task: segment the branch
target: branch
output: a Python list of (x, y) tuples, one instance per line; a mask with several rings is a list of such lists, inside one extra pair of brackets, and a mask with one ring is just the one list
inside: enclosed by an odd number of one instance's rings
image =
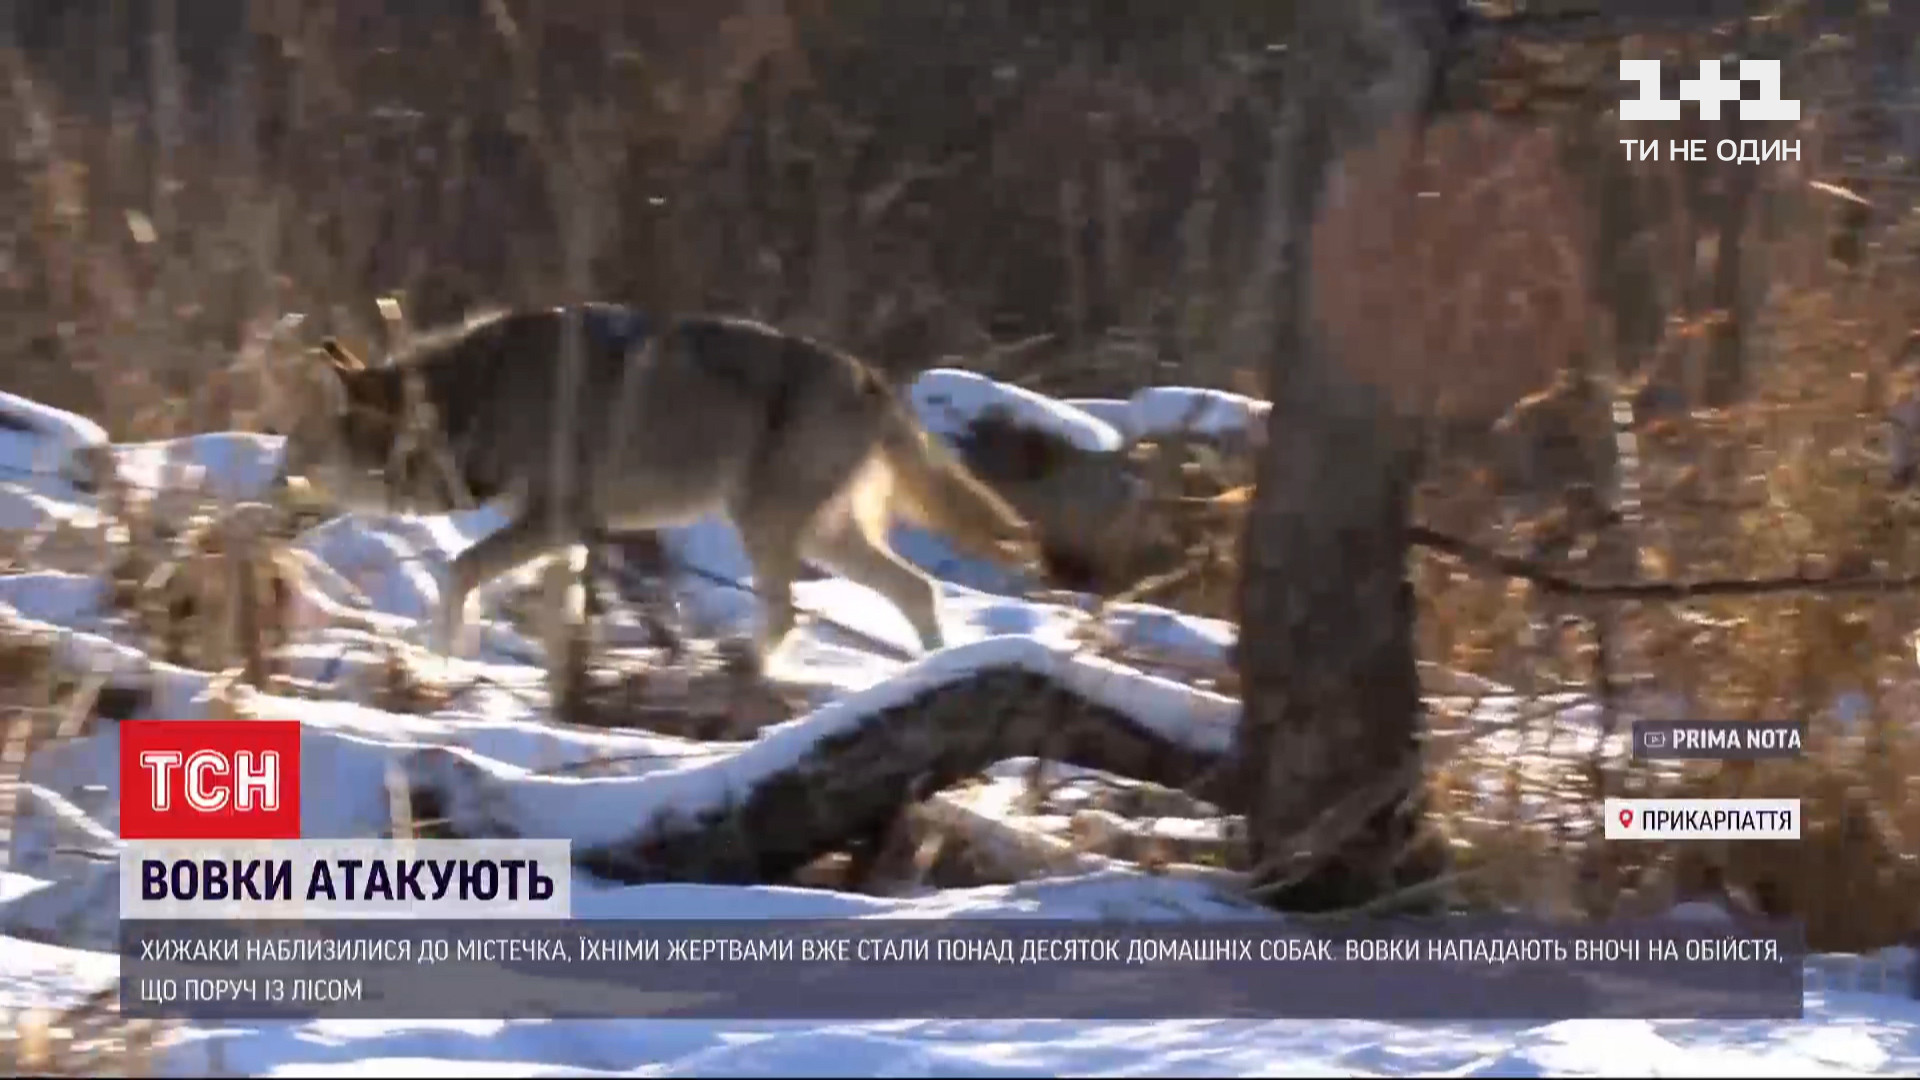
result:
[[(1485, 0), (1433, 0), (1439, 19), (1436, 59), (1426, 110), (1428, 114), (1490, 108), (1503, 112), (1534, 105), (1549, 108), (1600, 104), (1609, 89), (1621, 90), (1611, 69), (1571, 60), (1566, 50), (1617, 42), (1640, 35), (1698, 34), (1738, 24), (1762, 24), (1800, 36), (1860, 32), (1866, 17), (1852, 0), (1777, 0), (1768, 11), (1751, 0), (1538, 0), (1518, 11), (1502, 10), (1516, 5)], [(1527, 88), (1514, 98), (1515, 83)]]
[(1772, 21), (1789, 17), (1801, 28), (1857, 26), (1860, 16), (1858, 5), (1844, 0), (1809, 0), (1799, 4), (1781, 3), (1772, 11), (1757, 11), (1753, 0), (1588, 0), (1584, 3), (1550, 3), (1511, 13), (1490, 12), (1489, 5), (1471, 0), (1457, 0), (1450, 16), (1459, 30), (1470, 37), (1537, 41), (1543, 43), (1585, 41), (1667, 31), (1699, 30), (1736, 20)]
[(1891, 577), (1871, 575), (1817, 576), (1803, 573), (1765, 578), (1621, 583), (1593, 583), (1578, 581), (1548, 569), (1537, 562), (1504, 555), (1471, 542), (1417, 524), (1410, 529), (1410, 542), (1449, 555), (1468, 565), (1511, 578), (1525, 580), (1550, 594), (1608, 600), (1678, 601), (1715, 597), (1768, 595), (1793, 592), (1813, 592), (1833, 594), (1902, 592), (1920, 590), (1920, 573)]

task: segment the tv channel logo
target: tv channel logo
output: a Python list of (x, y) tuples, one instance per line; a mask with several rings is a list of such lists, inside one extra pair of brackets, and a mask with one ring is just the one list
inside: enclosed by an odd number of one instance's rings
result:
[[(1738, 60), (1737, 77), (1723, 78), (1721, 60), (1700, 60), (1698, 78), (1680, 80), (1678, 99), (1665, 99), (1662, 86), (1663, 65), (1660, 60), (1638, 59), (1620, 61), (1620, 79), (1639, 86), (1639, 96), (1622, 98), (1618, 117), (1623, 121), (1676, 121), (1682, 118), (1682, 101), (1696, 101), (1701, 120), (1719, 120), (1723, 104), (1738, 103), (1740, 120), (1797, 121), (1801, 118), (1801, 101), (1781, 98), (1781, 63), (1777, 60)], [(1756, 84), (1757, 96), (1745, 97), (1745, 85)]]
[(301, 837), (300, 782), (301, 725), (296, 721), (195, 721), (139, 720), (119, 724), (120, 834), (125, 840), (287, 840)]

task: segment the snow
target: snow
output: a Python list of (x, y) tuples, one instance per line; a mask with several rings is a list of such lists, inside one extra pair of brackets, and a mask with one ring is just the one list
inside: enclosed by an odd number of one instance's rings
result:
[(1131, 419), (1131, 403), (1125, 399), (1099, 398), (1063, 398), (1063, 404), (1081, 411), (1110, 426), (1125, 437), (1130, 437)]
[(1118, 449), (1124, 440), (1112, 425), (1061, 401), (972, 372), (937, 367), (921, 374), (910, 388), (910, 397), (922, 422), (933, 432), (949, 438), (959, 434), (976, 418), (998, 407), (1021, 425), (1059, 436), (1080, 449), (1095, 453)]
[(1116, 430), (1126, 442), (1144, 440), (1175, 433), (1189, 433), (1215, 438), (1249, 434), (1265, 421), (1271, 404), (1242, 394), (1214, 389), (1173, 386), (1159, 386), (1140, 389), (1127, 399), (1101, 398), (1069, 398), (1061, 403), (1088, 415)]
[[(91, 524), (95, 519), (91, 511), (37, 490), (39, 485), (10, 478), (16, 475), (10, 472), (0, 477), (0, 533), (22, 534), (60, 523), (70, 523), (83, 526)], [(4, 453), (13, 433), (0, 429), (0, 453)], [(64, 481), (58, 481), (59, 486), (65, 487)]]
[(118, 958), (108, 953), (83, 950), (0, 935), (0, 964), (4, 964), (7, 978), (0, 982), (0, 1015), (17, 1014), (40, 1009), (55, 1011), (76, 1006), (89, 994), (100, 990), (117, 979)]
[(1177, 432), (1190, 432), (1215, 437), (1248, 433), (1265, 420), (1270, 404), (1247, 396), (1220, 390), (1185, 387), (1149, 387), (1136, 392), (1129, 400), (1127, 431), (1132, 437), (1141, 439)]
[(106, 431), (91, 420), (11, 393), (0, 392), (0, 449), (7, 472), (15, 477), (27, 474), (60, 476), (70, 480), (90, 478), (76, 460), (85, 450), (110, 446)]
[(43, 621), (69, 627), (86, 625), (89, 629), (105, 609), (110, 588), (103, 578), (62, 572), (32, 572), (0, 577), (0, 602), (21, 611), (31, 611)]
[(16, 395), (0, 392), (0, 533), (26, 533), (64, 522), (87, 526), (95, 520), (89, 510), (75, 503), (76, 489), (87, 488), (97, 479), (92, 464), (84, 459), (86, 450), (98, 451), (111, 445), (104, 431), (94, 422)]
[(186, 488), (220, 501), (256, 498), (266, 491), (278, 472), (284, 440), (278, 437), (225, 431), (165, 441), (117, 445), (114, 454), (120, 480), (143, 491)]
[[(1920, 1070), (1920, 1004), (1905, 997), (1912, 955), (1894, 949), (1871, 957), (1822, 957), (1810, 966), (1805, 1022), (1579, 1021), (1552, 1023), (898, 1021), (828, 1024), (667, 1021), (361, 1021), (183, 1024), (169, 1030), (152, 1063), (159, 1075), (841, 1075), (1913, 1075)], [(506, 626), (501, 607), (514, 582), (483, 588), (477, 616), (488, 632), (474, 661), (449, 662), (466, 688), (431, 713), (393, 713), (353, 700), (257, 695), (253, 710), (306, 724), (303, 769), (305, 835), (317, 838), (373, 837), (389, 825), (394, 779), (443, 784), (455, 822), (589, 844), (624, 836), (656, 812), (708, 806), (870, 712), (989, 665), (1043, 672), (1178, 743), (1214, 753), (1230, 748), (1239, 703), (1090, 653), (1086, 632), (1195, 667), (1223, 666), (1236, 637), (1232, 625), (1132, 603), (1101, 610), (1024, 599), (928, 535), (902, 532), (902, 551), (942, 577), (952, 647), (920, 657), (902, 616), (868, 591), (831, 576), (798, 585), (802, 620), (788, 663), (830, 697), (809, 713), (738, 743), (709, 743), (645, 731), (571, 728), (546, 721), (537, 647)], [(110, 722), (89, 736), (36, 747), (16, 788), (18, 812), (0, 884), (0, 1010), (61, 1009), (113, 984), (117, 867), (108, 857), (117, 842), (117, 736)], [(616, 886), (577, 875), (573, 885), (575, 918), (1128, 918), (1271, 919), (1204, 875), (1149, 875), (1113, 858), (1067, 850), (1064, 871), (1024, 883), (881, 897), (793, 887)], [(345, 697), (378, 675), (379, 651), (409, 648), (436, 607), (449, 558), (500, 522), (487, 509), (435, 518), (340, 517), (311, 528), (292, 545), (304, 571), (288, 659), (294, 673)], [(997, 404), (1093, 450), (1198, 420), (1204, 431), (1244, 430), (1264, 404), (1219, 392), (1167, 387), (1073, 406), (959, 371), (934, 371), (915, 384), (914, 402), (937, 428)], [(141, 675), (155, 695), (146, 715), (206, 716), (212, 675), (154, 661), (129, 642), (100, 580), (69, 567), (0, 577), (0, 607), (48, 634), (66, 666)], [(0, 531), (93, 520), (92, 496), (42, 463), (104, 440), (96, 425), (22, 399), (0, 395), (0, 415), (31, 419), (0, 431)], [(1498, 687), (1426, 672), (1438, 707), (1468, 718), (1468, 751), (1552, 767), (1543, 739), (1581, 759), (1600, 736), (1592, 706), (1573, 698), (1546, 703), (1559, 724), (1522, 723), (1531, 704)], [(112, 461), (130, 483), (187, 488), (219, 500), (258, 498), (278, 474), (278, 443), (238, 432), (113, 448)], [(681, 613), (696, 634), (744, 633), (755, 617), (748, 564), (730, 527), (711, 519), (666, 534)], [(1048, 766), (1066, 802), (1029, 813), (1019, 803), (1030, 760), (994, 766), (982, 785), (939, 794), (927, 806), (1027, 837), (1118, 820), (1069, 788), (1104, 781), (1091, 771)], [(1153, 822), (1154, 835), (1198, 844), (1218, 835), (1217, 821), (1170, 814)]]

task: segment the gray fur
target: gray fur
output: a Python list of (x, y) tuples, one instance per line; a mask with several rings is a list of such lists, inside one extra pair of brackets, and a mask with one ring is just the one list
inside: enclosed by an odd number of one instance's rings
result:
[[(482, 582), (597, 533), (628, 533), (680, 524), (720, 511), (734, 521), (754, 565), (765, 617), (756, 644), (763, 661), (793, 627), (792, 583), (804, 558), (818, 561), (886, 596), (907, 616), (928, 651), (942, 646), (937, 584), (886, 546), (886, 523), (897, 514), (944, 533), (970, 553), (1032, 565), (1033, 547), (1029, 526), (920, 427), (900, 395), (867, 365), (830, 347), (747, 320), (715, 316), (686, 317), (655, 341), (645, 318), (627, 307), (588, 304), (579, 310), (582, 331), (573, 482), (565, 493), (551, 490), (553, 429), (566, 310), (503, 311), (418, 337), (388, 364), (369, 367), (329, 341), (326, 361), (309, 363), (280, 407), (288, 411), (288, 471), (305, 478), (348, 510), (438, 513), (460, 508), (463, 492), (477, 502), (497, 501), (511, 510), (511, 522), (456, 558), (441, 612), (439, 644), (450, 653), (459, 645), (467, 597)], [(428, 442), (446, 449), (441, 458), (405, 442), (409, 376), (438, 421)], [(566, 528), (556, 537), (548, 520), (557, 499)]]

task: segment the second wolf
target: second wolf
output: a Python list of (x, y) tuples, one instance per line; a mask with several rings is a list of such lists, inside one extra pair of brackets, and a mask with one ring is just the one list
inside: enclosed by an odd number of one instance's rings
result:
[[(580, 361), (570, 490), (552, 490), (555, 409), (568, 311), (560, 308), (499, 312), (417, 337), (384, 365), (368, 366), (332, 340), (292, 380), (299, 390), (284, 406), (288, 475), (302, 475), (347, 510), (436, 513), (457, 509), (463, 499), (507, 504), (511, 521), (455, 558), (441, 609), (437, 643), (449, 654), (459, 649), (468, 597), (480, 583), (598, 533), (630, 533), (684, 523), (717, 511), (731, 518), (752, 561), (764, 616), (754, 644), (763, 663), (795, 625), (792, 585), (804, 559), (820, 562), (883, 595), (902, 611), (929, 652), (944, 645), (937, 583), (889, 548), (886, 531), (895, 514), (944, 534), (969, 553), (1029, 567), (1035, 559), (1031, 527), (918, 423), (900, 394), (873, 369), (842, 351), (747, 320), (716, 316), (681, 318), (663, 335), (633, 308), (595, 304), (578, 309)], [(405, 425), (410, 414), (437, 419), (420, 440)], [(567, 525), (556, 539), (548, 515), (557, 504)]]

